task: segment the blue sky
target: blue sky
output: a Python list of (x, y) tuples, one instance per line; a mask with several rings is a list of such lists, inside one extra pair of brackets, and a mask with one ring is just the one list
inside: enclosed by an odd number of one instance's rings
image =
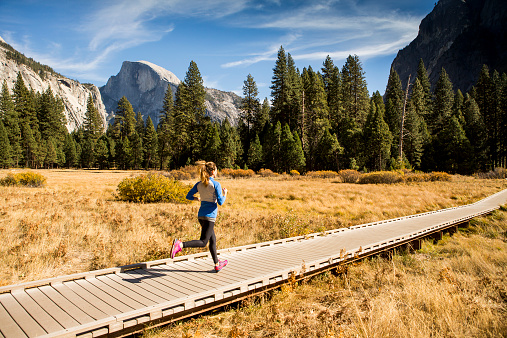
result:
[(81, 1), (0, 0), (0, 36), (17, 50), (70, 78), (103, 86), (109, 77), (118, 73), (123, 61), (146, 60), (168, 69), (183, 81), (191, 60), (196, 61), (206, 86), (242, 94), (243, 82), (250, 73), (257, 84), (261, 101), (266, 97), (270, 98), (270, 87), (277, 53), (281, 45), (293, 57), (299, 70), (309, 66), (318, 71), (328, 54), (341, 70), (348, 55), (358, 55), (362, 63), (370, 93), (377, 90), (384, 94), (391, 64), (398, 51), (410, 43), (417, 35), (420, 22), (434, 7), (435, 0), (309, 0), (305, 1), (265, 0), (138, 0), (129, 1), (93, 0)]

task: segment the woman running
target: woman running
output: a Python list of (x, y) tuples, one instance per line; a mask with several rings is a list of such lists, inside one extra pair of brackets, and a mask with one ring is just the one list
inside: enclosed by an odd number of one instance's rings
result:
[[(215, 272), (219, 272), (222, 268), (226, 266), (228, 262), (227, 260), (220, 261), (217, 256), (216, 241), (216, 237), (214, 231), (214, 224), (216, 219), (218, 206), (223, 204), (226, 201), (227, 191), (226, 187), (222, 189), (220, 183), (214, 180), (218, 171), (215, 163), (200, 161), (196, 163), (201, 166), (200, 171), (201, 180), (195, 184), (191, 190), (187, 194), (186, 199), (200, 201), (201, 203), (198, 213), (198, 220), (202, 227), (200, 239), (184, 242), (178, 239), (174, 240), (171, 251), (171, 259), (184, 248), (199, 247), (205, 247), (209, 240), (209, 247), (211, 255), (215, 264)], [(195, 197), (195, 193), (199, 193), (200, 197)]]

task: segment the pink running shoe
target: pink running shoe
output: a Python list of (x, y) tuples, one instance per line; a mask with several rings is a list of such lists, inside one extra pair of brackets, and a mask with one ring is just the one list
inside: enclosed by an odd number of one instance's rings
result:
[(228, 261), (226, 260), (220, 261), (219, 259), (219, 263), (218, 266), (215, 266), (215, 272), (217, 272), (217, 273), (228, 264)]
[(174, 239), (173, 244), (171, 250), (171, 259), (173, 259), (177, 253), (181, 251), (182, 249), (182, 242), (178, 239)]

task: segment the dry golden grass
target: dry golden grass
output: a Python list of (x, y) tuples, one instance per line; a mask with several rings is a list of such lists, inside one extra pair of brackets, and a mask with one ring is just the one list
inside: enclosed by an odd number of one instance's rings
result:
[[(0, 285), (4, 285), (168, 257), (172, 238), (179, 237), (186, 240), (199, 237), (200, 227), (196, 219), (198, 204), (174, 204), (170, 203), (138, 204), (116, 201), (114, 196), (117, 185), (123, 178), (142, 173), (129, 171), (60, 170), (39, 170), (47, 179), (46, 187), (42, 188), (0, 187), (0, 233), (2, 237)], [(304, 179), (284, 180), (279, 178), (231, 179), (219, 178), (223, 186), (229, 189), (228, 201), (220, 208), (216, 226), (219, 248), (223, 248), (326, 230), (470, 203), (507, 187), (505, 180), (481, 180), (456, 176), (452, 182), (434, 182), (388, 185), (361, 185), (336, 183), (331, 179)], [(13, 170), (0, 170), (0, 178), (5, 176)], [(200, 249), (192, 249), (185, 253), (195, 252)]]

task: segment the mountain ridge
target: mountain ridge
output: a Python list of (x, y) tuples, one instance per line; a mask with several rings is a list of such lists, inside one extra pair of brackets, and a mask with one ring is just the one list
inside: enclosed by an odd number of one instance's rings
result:
[(481, 68), (485, 64), (492, 70), (496, 70), (502, 73), (507, 71), (507, 9), (507, 2), (503, 0), (440, 0), (429, 14), (420, 23), (418, 36), (407, 46), (398, 52), (392, 63), (392, 67), (398, 74), (404, 87), (409, 75), (415, 79), (420, 58), (424, 62), (430, 82), (434, 88), (442, 68), (445, 69), (453, 83), (454, 90), (469, 91), (477, 81)]

